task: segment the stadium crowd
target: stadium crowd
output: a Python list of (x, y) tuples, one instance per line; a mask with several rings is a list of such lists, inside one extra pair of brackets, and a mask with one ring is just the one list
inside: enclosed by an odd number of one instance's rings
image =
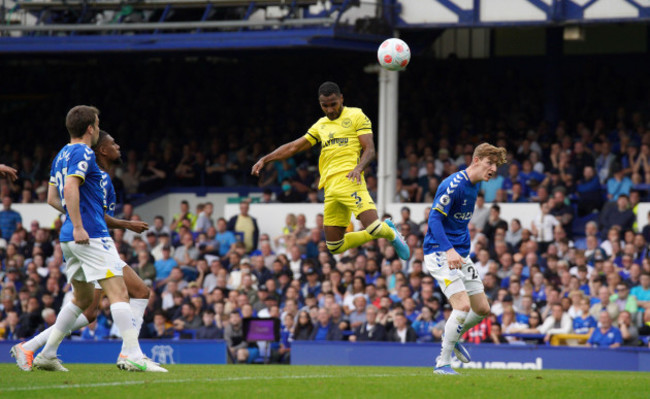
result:
[[(585, 335), (577, 340), (594, 346), (647, 345), (650, 334), (650, 227), (637, 229), (637, 204), (645, 198), (650, 178), (650, 129), (644, 108), (615, 106), (613, 112), (585, 116), (585, 121), (559, 122), (552, 130), (541, 118), (538, 102), (515, 102), (520, 108), (493, 113), (504, 116), (470, 128), (461, 106), (470, 107), (475, 100), (465, 89), (477, 86), (490, 93), (493, 83), (470, 77), (460, 85), (457, 95), (431, 119), (407, 118), (428, 104), (413, 97), (400, 130), (400, 157), (395, 201), (406, 203), (400, 215), (393, 215), (410, 247), (412, 256), (407, 262), (398, 259), (393, 248), (381, 239), (335, 257), (328, 253), (320, 217), (310, 222), (300, 213), (286, 215), (286, 224), (279, 238), (259, 230), (247, 211), (253, 204), (243, 201), (240, 215), (226, 221), (209, 202), (191, 210), (185, 202), (171, 221), (158, 216), (144, 235), (115, 229), (113, 236), (120, 255), (150, 286), (151, 294), (141, 338), (225, 338), (234, 360), (252, 361), (261, 348), (242, 339), (242, 317), (278, 317), (282, 324), (282, 340), (272, 351), (275, 362), (288, 361), (292, 340), (325, 340), (423, 342), (439, 341), (451, 309), (423, 264), (422, 240), (428, 221), (410, 214), (408, 202), (431, 202), (440, 181), (468, 164), (474, 144), (485, 139), (507, 148), (509, 161), (492, 181), (483, 184), (471, 223), (472, 255), (492, 305), (492, 315), (464, 335), (465, 341), (516, 344), (550, 341), (559, 334)], [(236, 187), (255, 184), (266, 188), (262, 202), (319, 202), (316, 152), (269, 165), (259, 181), (250, 177), (252, 163), (280, 141), (260, 125), (245, 127), (243, 137), (233, 127), (211, 126), (202, 138), (187, 134), (182, 146), (167, 135), (161, 140), (122, 141), (125, 163), (112, 175), (116, 186), (126, 199), (171, 185)], [(0, 152), (0, 162), (17, 166), (21, 178), (15, 183), (0, 179), (3, 209), (0, 213), (1, 304), (0, 338), (21, 340), (51, 325), (59, 308), (71, 295), (62, 271), (63, 259), (57, 239), (60, 221), (44, 227), (11, 210), (12, 202), (45, 202), (50, 150), (45, 143), (34, 146), (32, 156), (7, 143)], [(524, 227), (517, 219), (503, 221), (498, 203), (539, 202), (539, 213), (532, 224)], [(100, 339), (115, 336), (107, 299), (101, 303), (98, 320), (77, 334), (80, 339)], [(513, 98), (540, 90), (535, 87), (518, 87), (516, 77), (494, 93), (496, 109)], [(283, 127), (297, 135), (319, 116), (302, 108)], [(604, 96), (615, 101), (629, 92), (607, 84)], [(369, 190), (376, 191), (375, 164), (365, 172)], [(125, 219), (139, 218), (128, 201), (121, 211)], [(117, 142), (126, 137), (123, 125), (116, 128)], [(484, 106), (475, 108), (478, 117), (487, 112)], [(607, 71), (595, 75), (607, 81)], [(294, 98), (312, 98), (299, 92)], [(241, 225), (250, 226), (244, 231), (235, 231)], [(424, 85), (442, 85), (427, 80)], [(580, 91), (580, 81), (571, 89)], [(242, 217), (251, 223), (237, 223)]]

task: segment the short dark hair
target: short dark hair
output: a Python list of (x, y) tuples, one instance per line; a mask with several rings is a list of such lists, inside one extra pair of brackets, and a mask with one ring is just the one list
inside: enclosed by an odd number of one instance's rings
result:
[(107, 139), (107, 138), (109, 135), (110, 134), (103, 130), (100, 130), (99, 137), (97, 143), (93, 146), (93, 150), (95, 150), (95, 151), (101, 148), (101, 147)]
[(96, 118), (100, 113), (98, 109), (93, 106), (79, 105), (72, 108), (68, 113), (66, 117), (66, 127), (72, 139), (73, 138), (79, 138), (83, 136), (90, 125), (94, 125)]
[(318, 91), (318, 95), (321, 96), (321, 95), (326, 97), (330, 96), (334, 94), (339, 95), (341, 95), (341, 91), (339, 86), (335, 83), (330, 81), (325, 81), (327, 82), (322, 83), (319, 88)]

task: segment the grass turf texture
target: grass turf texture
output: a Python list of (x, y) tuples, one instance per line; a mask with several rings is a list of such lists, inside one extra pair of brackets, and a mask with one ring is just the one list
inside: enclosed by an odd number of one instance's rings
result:
[(140, 399), (153, 398), (195, 397), (254, 398), (270, 399), (275, 398), (410, 398), (442, 397), (493, 398), (624, 398), (649, 398), (650, 373), (577, 371), (460, 370), (461, 376), (433, 376), (431, 368), (293, 366), (244, 365), (210, 366), (177, 365), (168, 367), (170, 372), (165, 374), (123, 372), (113, 365), (81, 364), (66, 364), (70, 373), (58, 373), (41, 371), (23, 372), (13, 364), (0, 364), (0, 398), (7, 398), (136, 398)]

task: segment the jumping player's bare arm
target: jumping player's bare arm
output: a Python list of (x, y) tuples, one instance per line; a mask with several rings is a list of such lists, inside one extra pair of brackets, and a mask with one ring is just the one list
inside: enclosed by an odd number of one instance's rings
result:
[(0, 176), (4, 176), (8, 177), (11, 181), (15, 181), (18, 177), (17, 172), (17, 170), (9, 166), (2, 164), (0, 164)]
[(312, 145), (308, 140), (303, 137), (301, 137), (293, 141), (284, 144), (272, 152), (262, 157), (253, 167), (251, 173), (252, 175), (259, 176), (259, 173), (266, 163), (274, 161), (286, 159), (299, 152), (305, 151), (312, 147)]
[(108, 228), (113, 229), (117, 228), (130, 230), (134, 232), (139, 234), (149, 229), (148, 223), (141, 221), (130, 221), (128, 220), (115, 218), (105, 213), (104, 218)]
[[(149, 229), (149, 225), (143, 221), (131, 221), (114, 218), (105, 213), (104, 218), (108, 228), (114, 229), (115, 228), (127, 229), (139, 234)], [(66, 212), (59, 197), (55, 186), (49, 186), (47, 203), (64, 215)]]
[(357, 166), (353, 170), (349, 172), (346, 176), (349, 180), (358, 184), (361, 184), (362, 180), (361, 178), (361, 174), (371, 161), (375, 159), (376, 153), (372, 134), (366, 134), (358, 136), (358, 138), (363, 150), (362, 155)]

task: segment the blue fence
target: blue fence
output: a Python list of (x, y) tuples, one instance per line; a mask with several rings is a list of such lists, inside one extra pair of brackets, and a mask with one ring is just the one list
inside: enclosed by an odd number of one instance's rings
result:
[[(482, 344), (478, 345), (466, 344), (472, 356), (472, 362), (463, 364), (454, 359), (452, 366), (456, 368), (519, 369), (541, 370), (546, 369), (575, 370), (650, 371), (650, 350), (643, 348), (626, 348), (614, 349), (532, 346), (521, 346)], [(387, 366), (432, 367), (440, 351), (440, 344), (414, 344), (355, 342), (324, 342), (294, 341), (292, 347), (291, 363), (295, 365)], [(146, 355), (163, 364), (226, 364), (228, 359), (225, 341), (165, 340), (141, 340), (141, 346)], [(66, 363), (114, 363), (120, 350), (121, 341), (66, 341), (60, 346), (59, 353)], [(0, 363), (14, 362), (8, 353), (14, 342), (0, 341)]]
[[(650, 371), (650, 350), (625, 348), (617, 349), (503, 345), (483, 344), (478, 345), (466, 344), (472, 358), (472, 362), (464, 364), (454, 359), (453, 368), (516, 369), (540, 370), (545, 369), (580, 370), (645, 371)], [(318, 342), (296, 341), (292, 344), (291, 362), (295, 365), (393, 366), (406, 366), (433, 367), (440, 350), (440, 344), (422, 344), (378, 343), (360, 342), (356, 343), (342, 342)]]
[[(225, 341), (164, 340), (141, 340), (140, 344), (144, 353), (152, 359), (162, 364), (227, 364), (227, 354)], [(64, 341), (57, 351), (65, 363), (116, 363), (121, 347), (121, 341)], [(9, 354), (10, 348), (17, 342), (5, 341), (0, 341), (0, 363), (14, 362)]]

